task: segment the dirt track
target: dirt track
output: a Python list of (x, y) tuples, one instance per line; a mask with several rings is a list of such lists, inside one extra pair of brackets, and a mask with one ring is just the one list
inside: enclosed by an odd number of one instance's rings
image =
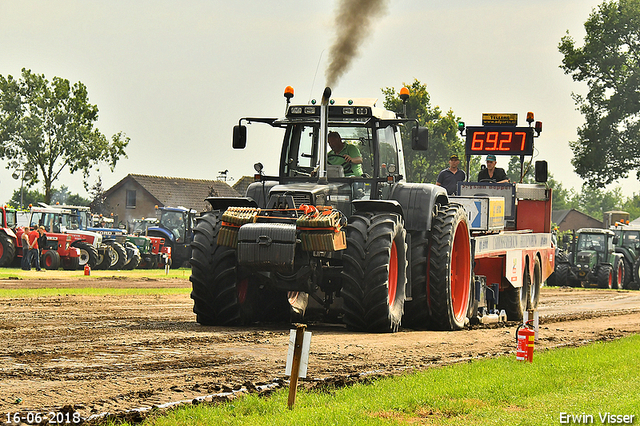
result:
[[(195, 323), (191, 300), (187, 292), (179, 295), (105, 296), (62, 296), (35, 298), (0, 299), (0, 410), (5, 422), (7, 413), (37, 411), (42, 412), (57, 411), (69, 404), (84, 417), (108, 412), (112, 413), (226, 392), (243, 387), (249, 388), (283, 379), (289, 332), (289, 325), (246, 328), (203, 327)], [(495, 356), (513, 352), (515, 324), (469, 329), (457, 332), (419, 332), (405, 330), (395, 334), (366, 334), (349, 332), (343, 326), (321, 324), (308, 327), (313, 332), (308, 378), (302, 385), (313, 386), (322, 378), (337, 384), (351, 380), (350, 375), (367, 372), (390, 374), (473, 358)], [(540, 313), (542, 318), (540, 337), (536, 350), (616, 338), (640, 331), (640, 292), (596, 290), (546, 289), (542, 292)], [(190, 287), (186, 280), (156, 281), (95, 280), (103, 287)], [(0, 281), (0, 288), (52, 286), (50, 281)], [(86, 282), (60, 282), (55, 283), (56, 287), (86, 286)]]

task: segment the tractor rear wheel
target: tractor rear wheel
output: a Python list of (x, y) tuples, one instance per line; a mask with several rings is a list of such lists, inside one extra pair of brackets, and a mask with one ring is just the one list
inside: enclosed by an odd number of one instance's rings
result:
[(561, 263), (556, 266), (555, 274), (556, 276), (555, 285), (560, 287), (569, 285), (568, 284), (569, 264), (565, 263)]
[(457, 205), (451, 205), (440, 207), (432, 220), (429, 247), (427, 268), (428, 280), (427, 292), (428, 300), (429, 322), (431, 328), (438, 330), (457, 330), (464, 327), (470, 300), (472, 279), (471, 249), (468, 219), (464, 207)]
[(405, 311), (403, 319), (403, 326), (415, 329), (428, 329), (429, 323), (429, 314), (427, 292), (427, 257), (429, 250), (428, 234), (424, 231), (410, 232), (411, 236), (411, 295), (412, 300), (405, 302)]
[(111, 254), (111, 261), (109, 269), (114, 270), (119, 270), (123, 269), (123, 267), (127, 260), (127, 255), (126, 250), (123, 245), (115, 241), (107, 241), (106, 244), (111, 246), (112, 249)]
[(640, 289), (640, 255), (636, 260), (633, 266), (631, 279), (630, 280), (629, 285), (629, 289), (637, 290)]
[(13, 261), (15, 256), (16, 250), (15, 241), (10, 237), (4, 233), (0, 233), (0, 267), (9, 266)]
[(48, 270), (56, 270), (60, 268), (61, 259), (59, 253), (54, 250), (47, 250), (42, 254), (41, 259), (41, 266)]
[(623, 286), (625, 289), (629, 289), (631, 284), (633, 280), (633, 265), (630, 260), (629, 261), (626, 257), (623, 259), (624, 275), (624, 279)]
[(110, 268), (112, 261), (112, 256), (111, 254), (114, 250), (112, 246), (106, 245), (106, 250), (102, 250), (102, 255), (99, 251), (95, 268), (97, 270), (107, 270)]
[(131, 270), (136, 269), (139, 265), (141, 261), (141, 257), (140, 252), (137, 246), (128, 240), (126, 243), (125, 241), (125, 246), (127, 257), (127, 261), (123, 267), (123, 269), (127, 270)]
[(265, 301), (260, 299), (259, 290), (251, 281), (249, 277), (239, 277), (235, 248), (217, 245), (217, 238), (221, 225), (220, 219), (223, 212), (217, 211), (205, 214), (196, 219), (197, 224), (194, 230), (194, 239), (191, 244), (192, 254), (190, 261), (192, 273), (189, 279), (192, 283), (191, 297), (194, 301), (193, 311), (196, 315), (197, 322), (203, 325), (236, 325), (252, 323), (259, 318), (257, 314)]
[(611, 265), (601, 265), (598, 269), (596, 278), (597, 280), (597, 284), (599, 288), (607, 288), (611, 289), (613, 284), (613, 273)]
[(87, 264), (93, 269), (96, 265), (98, 261), (98, 251), (96, 247), (84, 241), (77, 241), (71, 244), (71, 246), (80, 249), (79, 265), (82, 269)]
[(357, 212), (351, 217), (346, 230), (347, 247), (343, 255), (343, 287), (341, 293), (344, 304), (344, 321), (349, 329), (373, 332), (396, 332), (402, 319), (405, 296), (407, 258), (406, 233), (401, 216), (395, 213), (383, 212)]

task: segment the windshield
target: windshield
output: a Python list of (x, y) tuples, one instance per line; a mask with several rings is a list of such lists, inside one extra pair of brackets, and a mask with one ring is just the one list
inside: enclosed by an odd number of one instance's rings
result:
[[(396, 172), (401, 172), (403, 165), (397, 154), (401, 151), (395, 126), (389, 126), (374, 130), (370, 127), (354, 126), (328, 126), (328, 134), (335, 132), (340, 136), (342, 144), (337, 153), (328, 143), (326, 150), (328, 154), (327, 165), (329, 177), (339, 175), (370, 178), (387, 176), (390, 164), (395, 167)], [(299, 176), (313, 176), (319, 164), (317, 143), (319, 136), (319, 128), (317, 124), (298, 124), (290, 127), (286, 134), (283, 154), (284, 162), (281, 170), (284, 176), (294, 177)], [(375, 146), (376, 140), (380, 147), (380, 159), (375, 158)], [(345, 155), (358, 159), (350, 163), (344, 159)], [(342, 166), (342, 172), (335, 166)]]
[(185, 224), (182, 212), (166, 211), (165, 209), (162, 213), (160, 221), (160, 225), (165, 228), (171, 231), (176, 239), (176, 240), (180, 240), (184, 239), (185, 228)]
[(594, 250), (600, 252), (604, 252), (606, 247), (605, 245), (606, 241), (606, 236), (603, 234), (580, 234), (578, 240), (578, 251), (587, 250)]
[(6, 211), (6, 212), (7, 227), (12, 229), (16, 227), (17, 223), (17, 215), (15, 211)]

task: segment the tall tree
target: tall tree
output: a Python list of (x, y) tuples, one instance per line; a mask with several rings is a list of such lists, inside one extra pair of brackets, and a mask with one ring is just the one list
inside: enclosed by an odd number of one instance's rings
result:
[(38, 177), (42, 176), (45, 194), (45, 202), (50, 203), (52, 195), (52, 184), (66, 168), (71, 173), (81, 171), (84, 177), (85, 185), (91, 169), (104, 161), (113, 169), (121, 156), (126, 157), (125, 149), (130, 140), (121, 132), (113, 135), (110, 140), (93, 126), (98, 118), (98, 107), (89, 103), (87, 88), (83, 83), (78, 82), (72, 85), (68, 80), (55, 76), (50, 83), (43, 75), (34, 74), (29, 70), (23, 68), (21, 78), (16, 80), (10, 75), (6, 77), (0, 75), (0, 159), (6, 158), (17, 162), (32, 173), (32, 179), (26, 184), (30, 186), (40, 181)]
[[(416, 118), (420, 126), (427, 126), (429, 130), (429, 152), (412, 151), (410, 139), (411, 126), (402, 127), (403, 147), (407, 172), (407, 180), (411, 182), (435, 182), (440, 171), (448, 167), (448, 161), (451, 154), (458, 154), (462, 160), (464, 156), (464, 145), (457, 132), (457, 124), (459, 120), (450, 109), (444, 114), (438, 106), (432, 107), (430, 103), (430, 97), (425, 85), (416, 80), (409, 86), (405, 85), (410, 91), (410, 97), (407, 103), (407, 117)], [(387, 110), (403, 113), (403, 105), (398, 93), (393, 87), (388, 87), (381, 90), (385, 96), (384, 105)], [(465, 168), (464, 162), (461, 162), (460, 167)]]
[(629, 171), (635, 170), (640, 179), (640, 0), (618, 0), (604, 2), (593, 11), (584, 25), (586, 32), (583, 46), (578, 48), (569, 33), (561, 39), (559, 50), (564, 56), (561, 67), (568, 74), (572, 75), (574, 81), (586, 82), (588, 89), (587, 96), (573, 94), (574, 101), (587, 122), (578, 130), (578, 140), (569, 143), (575, 155), (572, 161), (576, 171), (590, 186), (600, 187), (613, 182), (619, 178), (628, 176)]

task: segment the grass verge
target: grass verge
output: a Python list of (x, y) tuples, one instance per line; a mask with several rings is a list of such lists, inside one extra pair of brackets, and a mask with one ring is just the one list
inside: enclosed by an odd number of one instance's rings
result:
[(391, 378), (379, 379), (370, 384), (359, 384), (343, 389), (327, 389), (323, 391), (299, 391), (295, 409), (287, 410), (287, 390), (281, 390), (266, 398), (252, 394), (221, 405), (205, 404), (178, 408), (169, 412), (165, 416), (146, 420), (144, 424), (148, 426), (217, 424), (222, 425), (414, 425), (550, 425), (561, 424), (561, 415), (591, 416), (591, 423), (602, 424), (601, 417), (607, 414), (635, 416), (632, 423), (640, 424), (640, 400), (637, 393), (640, 388), (640, 336), (636, 335), (611, 342), (601, 342), (578, 348), (565, 348), (535, 353), (533, 364), (516, 361), (514, 356), (474, 361)]
[(110, 295), (114, 296), (127, 295), (145, 295), (190, 294), (191, 288), (98, 288), (86, 287), (84, 288), (48, 288), (26, 289), (0, 289), (0, 298), (21, 298), (38, 297), (69, 296), (80, 295), (87, 296), (103, 296)]
[(188, 279), (192, 271), (188, 268), (170, 269), (168, 274), (162, 269), (145, 269), (123, 270), (91, 270), (90, 276), (85, 276), (83, 270), (76, 270), (72, 271), (62, 270), (47, 270), (43, 272), (38, 272), (33, 269), (30, 271), (24, 271), (19, 268), (0, 268), (0, 280), (9, 279), (40, 279), (44, 280), (69, 279), (84, 279), (88, 281), (107, 278), (132, 279), (154, 279), (158, 280), (167, 279)]

